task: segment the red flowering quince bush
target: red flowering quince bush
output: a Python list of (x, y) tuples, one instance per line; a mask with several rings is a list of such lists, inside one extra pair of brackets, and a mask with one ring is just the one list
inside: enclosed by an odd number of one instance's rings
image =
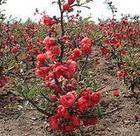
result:
[[(84, 74), (83, 76), (83, 71), (84, 71), (87, 63), (88, 57), (92, 52), (92, 50), (94, 43), (84, 32), (75, 36), (73, 33), (69, 33), (70, 29), (66, 23), (70, 23), (65, 19), (65, 15), (70, 16), (74, 10), (74, 6), (79, 6), (84, 7), (84, 3), (78, 1), (72, 0), (64, 1), (58, 0), (57, 3), (59, 7), (60, 13), (60, 18), (52, 18), (47, 15), (44, 16), (42, 20), (43, 24), (51, 31), (47, 34), (43, 42), (44, 47), (41, 53), (38, 54), (36, 58), (36, 68), (35, 72), (36, 76), (41, 78), (44, 82), (44, 87), (48, 90), (47, 93), (42, 93), (44, 97), (47, 101), (47, 105), (46, 109), (42, 109), (36, 105), (33, 101), (33, 99), (28, 99), (37, 109), (48, 117), (48, 121), (50, 128), (53, 132), (62, 132), (62, 134), (66, 133), (70, 134), (76, 130), (79, 130), (81, 126), (88, 126), (97, 124), (99, 121), (98, 109), (98, 105), (101, 99), (101, 95), (100, 92), (92, 90), (89, 84), (84, 79), (88, 80)], [(79, 63), (82, 58), (84, 63)], [(55, 30), (58, 26), (59, 31)]]
[(44, 33), (46, 34), (47, 33), (47, 29), (45, 27), (41, 26), (41, 28), (38, 24), (31, 22), (29, 19), (27, 22), (23, 23), (14, 20), (10, 21), (10, 19), (6, 19), (9, 21), (1, 21), (0, 24), (0, 88), (4, 87), (8, 82), (10, 88), (13, 84), (15, 82), (14, 88), (12, 87), (15, 91), (16, 89), (17, 83), (19, 83), (23, 76), (25, 81), (26, 80), (33, 78), (31, 77), (35, 77), (34, 74), (35, 63), (36, 55), (40, 53), (42, 47), (42, 41), (45, 36)]
[(140, 80), (140, 69), (139, 65), (140, 61), (139, 59), (140, 55), (139, 53), (140, 39), (139, 37), (140, 33), (140, 28), (139, 17), (121, 17), (123, 18), (119, 21), (118, 21), (114, 18), (109, 20), (105, 22), (100, 22), (100, 28), (102, 32), (103, 37), (102, 40), (103, 43), (101, 47), (100, 45), (100, 51), (106, 60), (110, 61), (114, 67), (115, 66), (117, 68), (116, 73), (116, 77), (123, 79), (125, 84), (130, 88), (133, 93), (135, 88), (139, 88)]

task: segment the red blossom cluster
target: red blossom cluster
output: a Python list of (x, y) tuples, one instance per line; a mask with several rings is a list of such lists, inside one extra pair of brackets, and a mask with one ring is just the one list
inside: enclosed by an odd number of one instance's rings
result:
[(122, 70), (123, 71), (117, 71), (116, 76), (116, 77), (121, 78), (127, 76), (127, 73), (126, 72)]
[(44, 16), (42, 20), (43, 20), (43, 24), (45, 24), (47, 26), (51, 26), (55, 24), (56, 23), (53, 19), (53, 18), (50, 17), (46, 15), (47, 16)]
[(73, 12), (72, 11), (74, 10), (72, 4), (76, 1), (74, 0), (69, 0), (64, 4), (63, 5), (63, 11)]
[(78, 71), (78, 66), (77, 62), (78, 58), (80, 58), (82, 54), (85, 55), (87, 55), (91, 53), (92, 47), (92, 40), (86, 37), (81, 40), (79, 44), (79, 48), (75, 48), (70, 54), (66, 52), (65, 51), (65, 55), (68, 57), (63, 62), (59, 61), (60, 56), (61, 58), (61, 50), (57, 43), (57, 41), (55, 38), (47, 36), (44, 40), (45, 48), (46, 52), (44, 53), (39, 54), (37, 57), (37, 61), (36, 68), (37, 66), (36, 75), (40, 77), (41, 77), (45, 80), (45, 84), (59, 93), (60, 92), (63, 90), (65, 91), (71, 86), (71, 88), (75, 88), (76, 87), (71, 81), (72, 85), (70, 84), (67, 86), (63, 87), (63, 89), (57, 83), (62, 84), (59, 82), (63, 82), (64, 78), (68, 83), (68, 80), (72, 79)]
[(92, 91), (88, 88), (82, 90), (82, 94), (78, 96), (77, 92), (75, 91), (68, 92), (67, 94), (60, 96), (59, 104), (55, 111), (54, 115), (49, 117), (49, 121), (51, 129), (59, 131), (58, 130), (65, 132), (69, 132), (74, 131), (74, 130), (79, 128), (81, 124), (86, 126), (90, 125), (94, 125), (98, 123), (99, 122), (99, 118), (98, 117), (86, 118), (88, 119), (82, 118), (82, 113), (83, 113), (89, 109), (91, 108), (95, 108), (96, 106), (99, 102), (101, 98), (101, 96), (99, 92), (93, 93), (90, 92)]

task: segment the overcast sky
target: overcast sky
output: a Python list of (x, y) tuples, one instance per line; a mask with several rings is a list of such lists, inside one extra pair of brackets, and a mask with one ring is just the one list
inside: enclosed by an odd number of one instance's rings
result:
[[(35, 10), (35, 8), (37, 8), (42, 11), (45, 10), (46, 10), (47, 14), (51, 15), (52, 16), (56, 14), (58, 14), (58, 10), (56, 5), (52, 6), (51, 3), (54, 0), (7, 0), (6, 11), (7, 16), (11, 15), (14, 17), (16, 17), (24, 19), (24, 20), (28, 18), (29, 17), (34, 18), (34, 19), (38, 17), (33, 17), (33, 14)], [(93, 20), (96, 21), (99, 19), (97, 18), (105, 19), (111, 16), (110, 11), (107, 10), (107, 6), (104, 3), (105, 0), (93, 0), (95, 1), (90, 4), (91, 10), (85, 10), (87, 9), (82, 10), (82, 15), (85, 16), (89, 15), (91, 13)], [(129, 14), (136, 15), (134, 14), (140, 15), (140, 0), (112, 0), (116, 7), (117, 7), (118, 11), (118, 15), (122, 14), (121, 13), (125, 14)]]

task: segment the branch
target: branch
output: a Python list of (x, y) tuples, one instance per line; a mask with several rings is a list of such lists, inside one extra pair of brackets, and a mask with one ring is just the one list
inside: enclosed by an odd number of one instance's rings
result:
[[(61, 0), (58, 0), (58, 2), (60, 13), (60, 17), (61, 31), (61, 38), (63, 38), (64, 34), (65, 34), (64, 27), (63, 13), (64, 13), (61, 7), (62, 5)], [(61, 50), (60, 61), (62, 61), (64, 53), (64, 45), (62, 41), (60, 42), (61, 44)], [(61, 40), (62, 40), (63, 39), (61, 39)]]
[(115, 112), (125, 107), (123, 104), (121, 107), (118, 107), (110, 111), (108, 111), (101, 114), (104, 116), (114, 113), (112, 112)]
[(35, 102), (33, 100), (26, 97), (26, 98), (37, 110), (41, 113), (45, 115), (49, 116), (51, 115), (44, 110), (37, 106), (39, 105), (35, 104)]
[(86, 59), (82, 67), (80, 73), (79, 71), (80, 76), (79, 74), (79, 80), (81, 80), (83, 71), (85, 70), (87, 63), (88, 59), (88, 55), (87, 54)]
[(85, 3), (81, 3), (83, 4), (76, 4), (72, 6), (75, 7), (73, 6), (77, 7), (81, 7), (89, 9), (91, 8), (87, 6), (84, 6)]

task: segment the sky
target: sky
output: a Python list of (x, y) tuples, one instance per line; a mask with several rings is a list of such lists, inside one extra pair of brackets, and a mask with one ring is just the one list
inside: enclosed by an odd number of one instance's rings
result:
[[(7, 3), (4, 8), (6, 9), (6, 15), (8, 16), (12, 15), (14, 17), (21, 18), (24, 20), (25, 20), (29, 17), (35, 20), (37, 20), (41, 17), (38, 16), (34, 17), (33, 14), (36, 8), (37, 8), (41, 11), (44, 11), (44, 9), (49, 16), (58, 15), (58, 9), (56, 5), (55, 4), (53, 5), (51, 4), (52, 0), (7, 0)], [(110, 17), (111, 17), (111, 12), (107, 9), (107, 5), (103, 2), (106, 0), (94, 0), (93, 2), (89, 4), (91, 9), (90, 10), (84, 9), (82, 9), (82, 11), (81, 15), (85, 17), (89, 16), (91, 14), (93, 21), (97, 22), (98, 18), (102, 19), (106, 19)], [(127, 14), (136, 15), (140, 15), (140, 0), (112, 0), (114, 4), (118, 10), (118, 14), (117, 12), (118, 17), (122, 14), (120, 13)]]

